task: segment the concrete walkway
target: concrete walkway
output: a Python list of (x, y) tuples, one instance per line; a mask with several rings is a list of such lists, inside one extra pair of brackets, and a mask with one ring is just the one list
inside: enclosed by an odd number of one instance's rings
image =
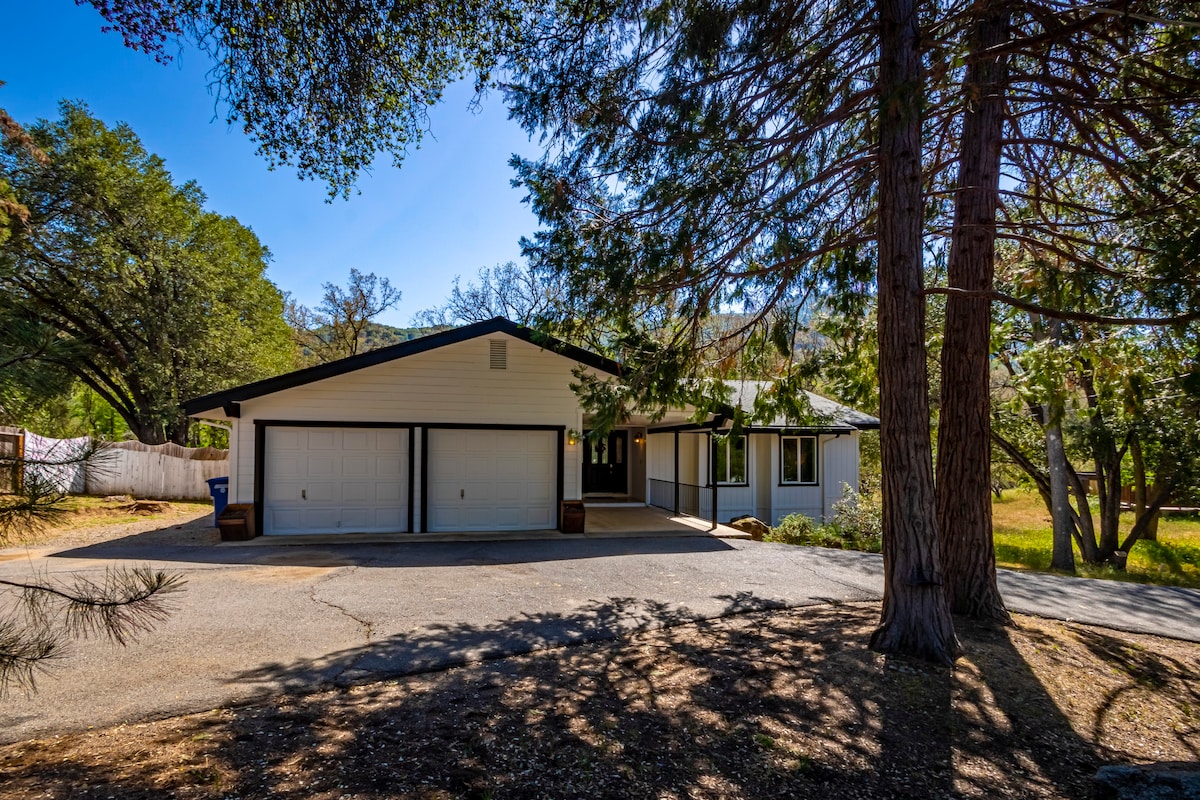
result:
[[(133, 537), (60, 552), (0, 552), (0, 577), (15, 579), (79, 571), (96, 579), (116, 564), (144, 563), (182, 573), (188, 581), (170, 620), (140, 642), (121, 649), (106, 642), (80, 642), (40, 680), (37, 696), (13, 693), (0, 702), (0, 739), (8, 741), (212, 708), (270, 695), (439, 668), (476, 659), (617, 636), (627, 632), (748, 610), (835, 602), (878, 601), (883, 581), (879, 556), (700, 536), (457, 543), (201, 546), (155, 542), (153, 537)], [(1122, 583), (1003, 572), (1000, 583), (1010, 607), (1016, 611), (1200, 641), (1200, 592)]]

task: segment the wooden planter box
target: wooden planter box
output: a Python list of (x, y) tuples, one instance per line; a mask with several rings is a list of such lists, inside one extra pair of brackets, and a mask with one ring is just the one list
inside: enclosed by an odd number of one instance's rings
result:
[(217, 520), (221, 541), (245, 541), (257, 537), (254, 508), (254, 504), (230, 504), (222, 511)]
[(563, 501), (561, 511), (561, 531), (564, 533), (583, 534), (585, 526), (585, 509), (583, 501)]

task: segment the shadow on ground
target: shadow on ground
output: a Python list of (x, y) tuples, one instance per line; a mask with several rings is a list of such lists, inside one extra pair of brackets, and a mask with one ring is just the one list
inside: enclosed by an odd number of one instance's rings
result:
[[(0, 753), (0, 770), (11, 789), (64, 797), (84, 785), (106, 797), (216, 797), (503, 798), (545, 797), (716, 798), (1086, 797), (1101, 757), (1092, 741), (1076, 732), (1023, 654), (1039, 648), (1039, 633), (959, 624), (968, 655), (953, 669), (874, 654), (864, 648), (877, 611), (865, 606), (823, 606), (797, 610), (760, 610), (764, 601), (745, 595), (725, 598), (729, 618), (693, 620), (688, 611), (618, 598), (557, 617), (517, 618), (486, 628), (448, 625), (437, 630), (438, 643), (394, 639), (323, 662), (271, 666), (270, 677), (308, 676), (315, 670), (351, 670), (365, 658), (400, 653), (414, 665), (449, 642), (478, 653), (528, 640), (529, 650), (547, 643), (529, 632), (556, 627), (581, 644), (395, 680), (278, 697), (273, 703), (213, 712), (133, 728), (16, 746)], [(1188, 669), (1189, 665), (1142, 662), (1150, 656), (1117, 652), (1103, 636), (1071, 651), (1130, 661), (1132, 670)], [(590, 641), (614, 630), (629, 633), (651, 627), (662, 629), (612, 642)], [(112, 747), (136, 748), (137, 758), (113, 758)]]
[(402, 540), (378, 544), (266, 545), (258, 543), (247, 547), (228, 542), (217, 547), (218, 537), (201, 523), (189, 523), (195, 543), (178, 543), (180, 526), (172, 526), (54, 553), (55, 558), (155, 561), (206, 564), (251, 565), (398, 567), (426, 567), (524, 563), (645, 554), (666, 554), (728, 551), (734, 549), (722, 540), (703, 534), (619, 538), (526, 540), (481, 542), (406, 542)]

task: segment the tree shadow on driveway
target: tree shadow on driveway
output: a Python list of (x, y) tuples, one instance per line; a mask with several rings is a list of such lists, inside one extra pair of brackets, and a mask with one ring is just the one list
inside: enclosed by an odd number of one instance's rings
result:
[(78, 559), (126, 560), (224, 565), (352, 566), (393, 568), (509, 564), (633, 555), (728, 552), (736, 549), (720, 539), (701, 534), (690, 536), (654, 536), (621, 538), (555, 539), (498, 541), (406, 542), (398, 538), (395, 542), (366, 544), (342, 543), (315, 545), (263, 545), (241, 546), (231, 543), (220, 545), (184, 545), (162, 541), (157, 530), (57, 552), (55, 558)]

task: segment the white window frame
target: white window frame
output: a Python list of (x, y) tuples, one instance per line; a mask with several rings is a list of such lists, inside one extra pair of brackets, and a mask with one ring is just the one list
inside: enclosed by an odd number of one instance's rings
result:
[[(780, 435), (779, 485), (784, 486), (806, 485), (810, 486), (819, 485), (820, 481), (819, 446), (818, 437), (814, 435)], [(796, 455), (797, 459), (796, 470), (797, 480), (786, 480), (786, 461), (785, 442), (790, 440), (797, 442)], [(811, 443), (812, 465), (812, 480), (804, 480), (800, 470), (804, 460), (801, 457), (801, 449), (806, 441)]]

